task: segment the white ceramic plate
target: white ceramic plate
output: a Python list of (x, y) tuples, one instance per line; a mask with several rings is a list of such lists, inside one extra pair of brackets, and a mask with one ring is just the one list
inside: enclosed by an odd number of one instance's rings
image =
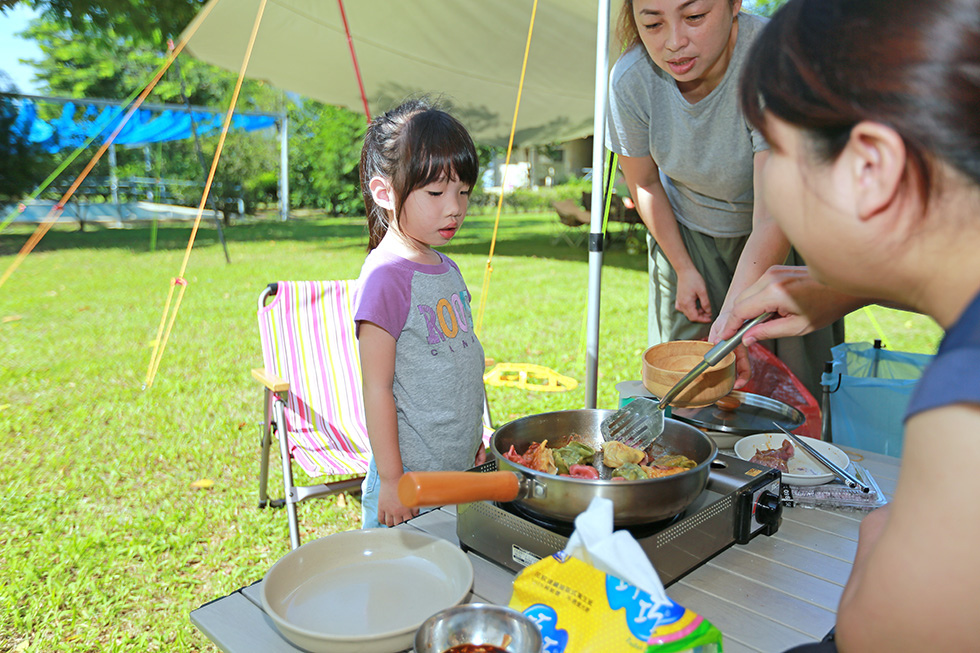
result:
[[(787, 464), (789, 472), (782, 474), (782, 482), (789, 485), (806, 486), (820, 485), (833, 481), (836, 476), (794, 443), (793, 444), (795, 451)], [(788, 437), (781, 433), (762, 433), (744, 437), (733, 445), (736, 455), (744, 460), (749, 460), (760, 450), (780, 448)], [(820, 453), (843, 469), (848, 467), (850, 460), (844, 452), (832, 444), (815, 439), (809, 438), (805, 441)]]
[(471, 590), (474, 571), (467, 555), (445, 540), (404, 528), (349, 531), (314, 540), (285, 555), (265, 575), (261, 594), (264, 608), (285, 638), (297, 646), (312, 652), (334, 652), (385, 653), (411, 648), (418, 627), (433, 614), (462, 602)]

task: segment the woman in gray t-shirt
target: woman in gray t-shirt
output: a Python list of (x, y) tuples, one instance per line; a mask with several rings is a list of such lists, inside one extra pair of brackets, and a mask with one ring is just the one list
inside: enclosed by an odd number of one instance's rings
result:
[[(650, 285), (648, 333), (649, 345), (671, 340), (709, 338), (712, 322), (729, 311), (728, 301), (759, 278), (771, 265), (786, 262), (790, 243), (755, 198), (756, 175), (769, 151), (764, 138), (746, 122), (739, 106), (738, 87), (739, 73), (752, 41), (766, 23), (762, 18), (740, 12), (742, 0), (624, 0), (619, 27), (627, 50), (612, 68), (608, 122), (610, 148), (620, 156), (620, 164), (639, 214), (651, 234), (649, 255)], [(814, 395), (819, 391), (819, 373), (832, 345), (843, 340), (842, 324), (837, 338), (826, 332), (809, 336), (810, 343), (781, 341), (777, 353)]]

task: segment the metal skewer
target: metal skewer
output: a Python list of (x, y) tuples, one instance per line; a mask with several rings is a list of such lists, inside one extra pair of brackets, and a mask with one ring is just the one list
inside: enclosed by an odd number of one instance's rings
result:
[(805, 451), (834, 473), (837, 477), (849, 487), (859, 489), (865, 493), (869, 493), (872, 489), (863, 483), (855, 476), (840, 467), (803, 440), (803, 439), (789, 431), (781, 425), (774, 421), (773, 423), (777, 428)]

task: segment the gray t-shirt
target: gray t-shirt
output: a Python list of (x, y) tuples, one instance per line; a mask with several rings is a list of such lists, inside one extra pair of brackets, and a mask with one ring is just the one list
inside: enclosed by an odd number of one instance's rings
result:
[(393, 388), (398, 424), (398, 436), (403, 465), (413, 471), (465, 470), (471, 468), (482, 437), (484, 351), (474, 331), (469, 292), (456, 264), (439, 252), (441, 263), (434, 265), (419, 264), (376, 249), (368, 254), (360, 274), (355, 309), (355, 322), (369, 321), (388, 331), (396, 340)]
[(611, 72), (607, 139), (613, 152), (630, 157), (651, 156), (659, 168), (662, 182), (678, 221), (693, 230), (715, 237), (734, 237), (747, 235), (751, 231), (753, 203), (753, 154), (769, 148), (761, 134), (749, 126), (740, 109), (738, 88), (740, 73), (752, 41), (764, 26), (766, 19), (740, 12), (738, 37), (727, 72), (718, 86), (707, 96), (695, 104), (689, 103), (681, 94), (674, 79), (653, 62), (642, 45), (632, 48), (617, 61)]

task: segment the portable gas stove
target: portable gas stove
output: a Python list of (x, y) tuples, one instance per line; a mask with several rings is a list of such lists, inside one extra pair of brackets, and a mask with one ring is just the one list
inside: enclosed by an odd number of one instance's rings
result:
[[(745, 544), (758, 534), (773, 535), (780, 525), (782, 507), (779, 496), (780, 474), (776, 470), (719, 453), (713, 462), (706, 488), (683, 513), (666, 521), (628, 528), (652, 562), (665, 586), (677, 580), (733, 544)], [(495, 562), (516, 571), (564, 548), (573, 529), (573, 524), (546, 522), (510, 503), (476, 502), (457, 506), (457, 535), (462, 549), (475, 551)], [(496, 461), (491, 461), (475, 470), (481, 472), (496, 471)]]

